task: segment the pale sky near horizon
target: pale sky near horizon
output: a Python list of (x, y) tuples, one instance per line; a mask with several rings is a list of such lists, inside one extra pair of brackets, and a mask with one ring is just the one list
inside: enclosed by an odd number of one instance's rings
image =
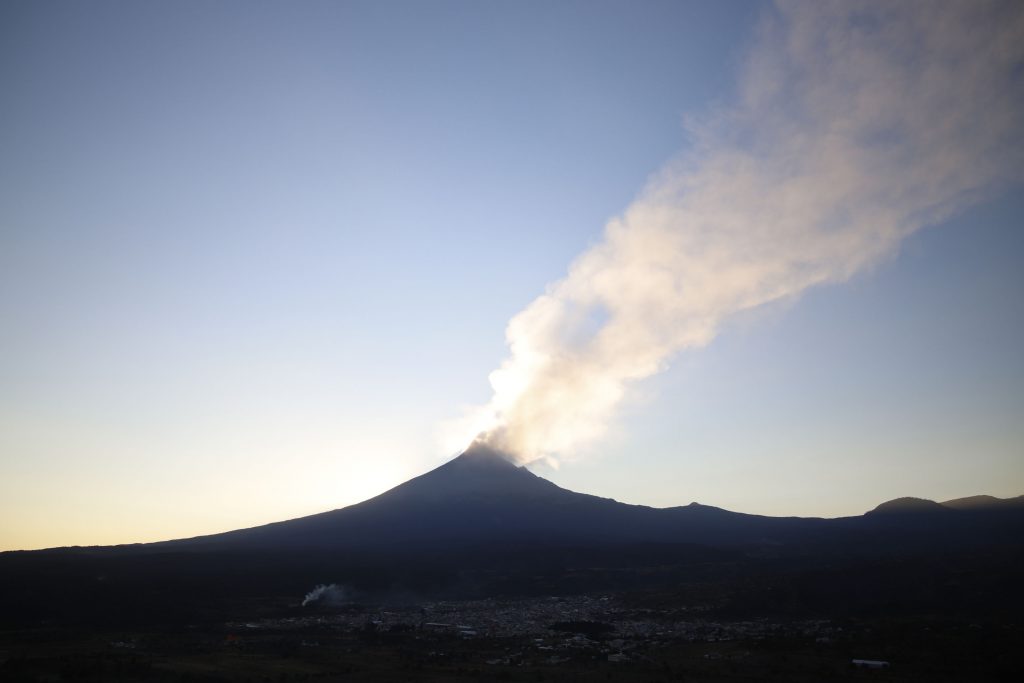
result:
[[(767, 3), (739, 2), (345, 2), (257, 3), (8, 2), (0, 6), (0, 516), (0, 550), (152, 541), (210, 533), (306, 515), (361, 501), (451, 458), (440, 444), (442, 424), (490, 398), (488, 375), (506, 355), (504, 326), (588, 249), (666, 162), (689, 151), (683, 120), (712, 112), (734, 98), (737, 76)], [(1024, 201), (1019, 184), (909, 237), (895, 254), (844, 283), (811, 289), (798, 298), (734, 318), (707, 347), (681, 353), (663, 373), (635, 385), (604, 438), (535, 472), (566, 488), (651, 506), (703, 503), (757, 514), (815, 516), (855, 515), (904, 494), (941, 500), (982, 493), (1003, 497), (1024, 494)]]

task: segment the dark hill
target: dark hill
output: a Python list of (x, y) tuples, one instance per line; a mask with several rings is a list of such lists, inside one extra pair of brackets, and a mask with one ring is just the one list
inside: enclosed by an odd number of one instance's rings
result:
[(866, 514), (871, 515), (888, 515), (923, 514), (944, 513), (949, 511), (948, 509), (936, 502), (931, 500), (912, 497), (902, 497), (882, 503)]

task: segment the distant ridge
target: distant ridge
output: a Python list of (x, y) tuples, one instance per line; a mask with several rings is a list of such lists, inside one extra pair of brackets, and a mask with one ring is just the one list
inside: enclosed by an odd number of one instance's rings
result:
[(1024, 509), (1024, 496), (1003, 499), (987, 495), (978, 495), (974, 496), (959, 498), (943, 502), (942, 506), (949, 508), (960, 510), (977, 510), (1020, 507)]
[(929, 499), (913, 497), (902, 497), (887, 501), (877, 506), (866, 514), (870, 515), (887, 514), (945, 513), (951, 511), (992, 511), (999, 510), (1024, 509), (1024, 496), (1003, 499), (988, 495), (977, 495), (944, 501), (940, 503)]
[(932, 500), (913, 497), (901, 497), (883, 503), (877, 506), (872, 510), (867, 513), (868, 515), (889, 514), (910, 514), (933, 513), (946, 513), (951, 510)]

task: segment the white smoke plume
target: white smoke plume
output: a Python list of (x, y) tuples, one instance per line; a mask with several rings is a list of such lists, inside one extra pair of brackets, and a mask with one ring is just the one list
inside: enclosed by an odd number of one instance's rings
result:
[(348, 593), (344, 588), (333, 583), (328, 585), (321, 584), (317, 585), (313, 590), (306, 594), (301, 604), (304, 607), (312, 603), (317, 603), (328, 606), (338, 606), (346, 603), (348, 599)]
[(796, 296), (811, 286), (843, 281), (896, 251), (904, 238), (1020, 180), (1024, 166), (1021, 139), (1024, 85), (1024, 3), (979, 1), (811, 1), (777, 3), (767, 12), (741, 73), (734, 103), (689, 126), (695, 143), (691, 152), (661, 170), (626, 211), (606, 225), (603, 240), (577, 258), (561, 279), (510, 321), (506, 332), (511, 354), (490, 377), (494, 397), (473, 416), (466, 437), (504, 452), (521, 462), (566, 454), (603, 433), (628, 384), (661, 371), (676, 352), (706, 346), (733, 314)]

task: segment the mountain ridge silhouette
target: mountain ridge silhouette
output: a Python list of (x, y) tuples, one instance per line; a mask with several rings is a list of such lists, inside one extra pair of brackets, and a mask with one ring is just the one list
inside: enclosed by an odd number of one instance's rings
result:
[(976, 496), (939, 503), (927, 499), (904, 497), (885, 502), (862, 515), (836, 518), (798, 517), (774, 517), (736, 512), (698, 503), (662, 508), (636, 505), (565, 489), (519, 466), (492, 449), (476, 445), (446, 463), (361, 503), (312, 515), (249, 528), (143, 545), (154, 548), (353, 549), (398, 547), (409, 550), (451, 544), (522, 542), (603, 544), (638, 542), (701, 544), (711, 546), (775, 546), (832, 541), (858, 534), (916, 529), (922, 542), (951, 530), (957, 534), (991, 520), (1003, 524), (1006, 519), (1024, 517), (1024, 496), (1007, 499)]

